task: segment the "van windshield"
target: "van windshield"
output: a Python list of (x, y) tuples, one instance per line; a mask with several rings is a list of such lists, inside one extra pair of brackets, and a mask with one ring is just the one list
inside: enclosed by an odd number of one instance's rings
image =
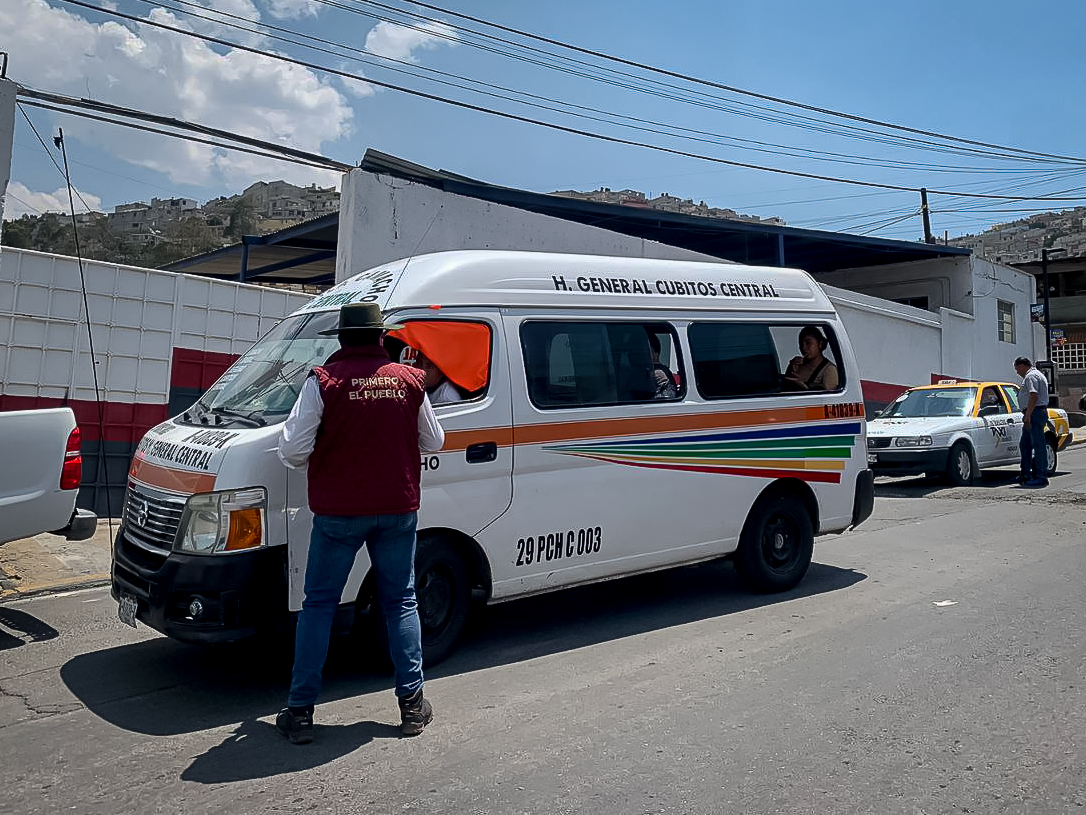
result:
[(327, 311), (287, 317), (233, 364), (183, 417), (189, 421), (206, 424), (242, 423), (257, 426), (284, 421), (292, 408), (309, 371), (327, 360), (340, 346), (336, 335), (321, 336), (318, 332), (335, 328), (338, 320), (338, 311)]

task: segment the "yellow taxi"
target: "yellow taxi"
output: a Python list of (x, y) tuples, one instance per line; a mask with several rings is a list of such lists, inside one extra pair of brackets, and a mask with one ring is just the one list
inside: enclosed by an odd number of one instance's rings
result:
[[(967, 382), (950, 380), (906, 390), (867, 424), (868, 464), (876, 475), (906, 475), (924, 473), (930, 476), (943, 475), (954, 485), (970, 484), (980, 469), (1020, 464), (1020, 444), (1022, 429), (1022, 414), (1017, 405), (1018, 385), (1005, 382)], [(1055, 474), (1058, 454), (1072, 439), (1066, 410), (1048, 407), (1049, 423), (1045, 433), (1048, 450), (1048, 475)]]

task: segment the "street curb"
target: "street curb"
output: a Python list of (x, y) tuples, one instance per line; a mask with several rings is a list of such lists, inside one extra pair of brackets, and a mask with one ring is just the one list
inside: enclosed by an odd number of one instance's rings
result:
[(54, 592), (96, 587), (110, 584), (110, 575), (106, 573), (93, 575), (77, 575), (45, 583), (23, 587), (14, 585), (15, 581), (11, 580), (0, 580), (0, 605), (31, 597)]

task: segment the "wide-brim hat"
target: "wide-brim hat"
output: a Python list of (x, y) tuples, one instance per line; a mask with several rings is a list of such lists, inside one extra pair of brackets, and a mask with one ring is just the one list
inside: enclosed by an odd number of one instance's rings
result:
[(317, 332), (322, 335), (332, 335), (347, 331), (360, 330), (384, 330), (388, 331), (402, 329), (405, 325), (398, 323), (385, 323), (380, 307), (374, 303), (354, 303), (342, 306), (339, 315), (339, 323), (336, 328)]

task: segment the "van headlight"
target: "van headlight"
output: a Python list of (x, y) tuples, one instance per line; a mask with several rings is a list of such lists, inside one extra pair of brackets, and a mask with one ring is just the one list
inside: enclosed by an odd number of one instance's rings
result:
[(911, 437), (899, 437), (895, 439), (895, 446), (900, 447), (920, 447), (932, 445), (932, 436), (926, 435)]
[(203, 554), (211, 554), (242, 551), (261, 547), (266, 544), (265, 519), (267, 500), (265, 489), (261, 487), (192, 495), (187, 501), (180, 521), (173, 549), (180, 551)]

